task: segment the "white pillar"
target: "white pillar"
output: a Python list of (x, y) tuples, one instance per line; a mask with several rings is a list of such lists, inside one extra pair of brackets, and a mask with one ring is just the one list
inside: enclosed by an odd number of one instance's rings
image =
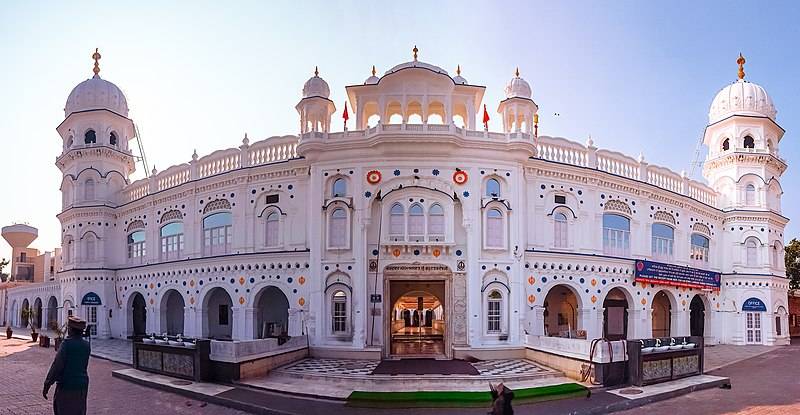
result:
[(257, 321), (257, 309), (253, 307), (247, 307), (244, 311), (244, 332), (245, 334), (243, 338), (249, 340), (258, 338), (258, 330), (262, 330), (260, 327), (256, 328), (255, 326)]
[(302, 325), (301, 316), (302, 316), (301, 309), (297, 308), (290, 308), (288, 318), (288, 335), (293, 337), (302, 335), (302, 330), (301, 323)]
[(185, 337), (199, 337), (200, 334), (197, 331), (195, 320), (195, 309), (192, 307), (184, 307), (183, 312), (184, 325), (183, 326), (183, 333)]
[(232, 328), (231, 335), (232, 339), (237, 340), (246, 340), (245, 313), (245, 307), (234, 306), (232, 309)]

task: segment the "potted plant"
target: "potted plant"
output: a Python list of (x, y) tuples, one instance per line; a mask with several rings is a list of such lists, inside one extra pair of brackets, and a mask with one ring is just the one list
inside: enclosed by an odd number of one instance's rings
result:
[(64, 339), (65, 331), (65, 326), (59, 326), (57, 321), (52, 320), (49, 325), (50, 330), (54, 333), (54, 348), (57, 352), (59, 348)]
[(36, 330), (35, 319), (36, 321), (36, 311), (32, 308), (28, 307), (22, 309), (21, 316), (23, 320), (26, 320), (31, 330), (31, 337), (33, 342), (37, 342), (39, 333)]

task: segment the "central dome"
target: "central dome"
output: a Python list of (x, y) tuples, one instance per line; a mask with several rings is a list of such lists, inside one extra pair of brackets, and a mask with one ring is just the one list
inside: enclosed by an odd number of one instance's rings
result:
[(303, 98), (317, 97), (321, 97), (327, 99), (330, 95), (330, 89), (328, 83), (318, 75), (319, 73), (318, 68), (315, 68), (314, 76), (309, 79), (306, 82), (303, 87)]
[(126, 98), (122, 91), (114, 83), (104, 80), (95, 74), (93, 77), (82, 82), (75, 87), (71, 92), (66, 102), (64, 110), (66, 117), (73, 113), (90, 110), (104, 109), (109, 110), (127, 118), (129, 110)]
[(764, 88), (757, 84), (740, 79), (735, 82), (727, 86), (717, 93), (711, 105), (709, 112), (709, 124), (714, 123), (732, 115), (766, 116), (775, 121), (777, 112), (772, 100)]
[(530, 86), (527, 81), (520, 77), (519, 73), (519, 69), (517, 69), (513, 78), (509, 82), (505, 89), (506, 98), (522, 98), (531, 99), (532, 95), (532, 90)]

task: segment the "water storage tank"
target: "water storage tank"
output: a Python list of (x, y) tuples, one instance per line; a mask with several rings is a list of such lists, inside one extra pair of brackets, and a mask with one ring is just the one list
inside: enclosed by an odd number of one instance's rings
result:
[(38, 237), (38, 229), (31, 226), (23, 224), (16, 224), (3, 227), (1, 231), (2, 236), (13, 249), (26, 248)]

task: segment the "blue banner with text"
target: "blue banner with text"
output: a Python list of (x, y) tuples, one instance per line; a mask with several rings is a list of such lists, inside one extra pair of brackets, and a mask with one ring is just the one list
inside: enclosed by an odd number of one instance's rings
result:
[(637, 260), (635, 264), (635, 281), (640, 282), (693, 288), (718, 290), (720, 286), (721, 277), (720, 273), (678, 265), (655, 262), (643, 260)]

